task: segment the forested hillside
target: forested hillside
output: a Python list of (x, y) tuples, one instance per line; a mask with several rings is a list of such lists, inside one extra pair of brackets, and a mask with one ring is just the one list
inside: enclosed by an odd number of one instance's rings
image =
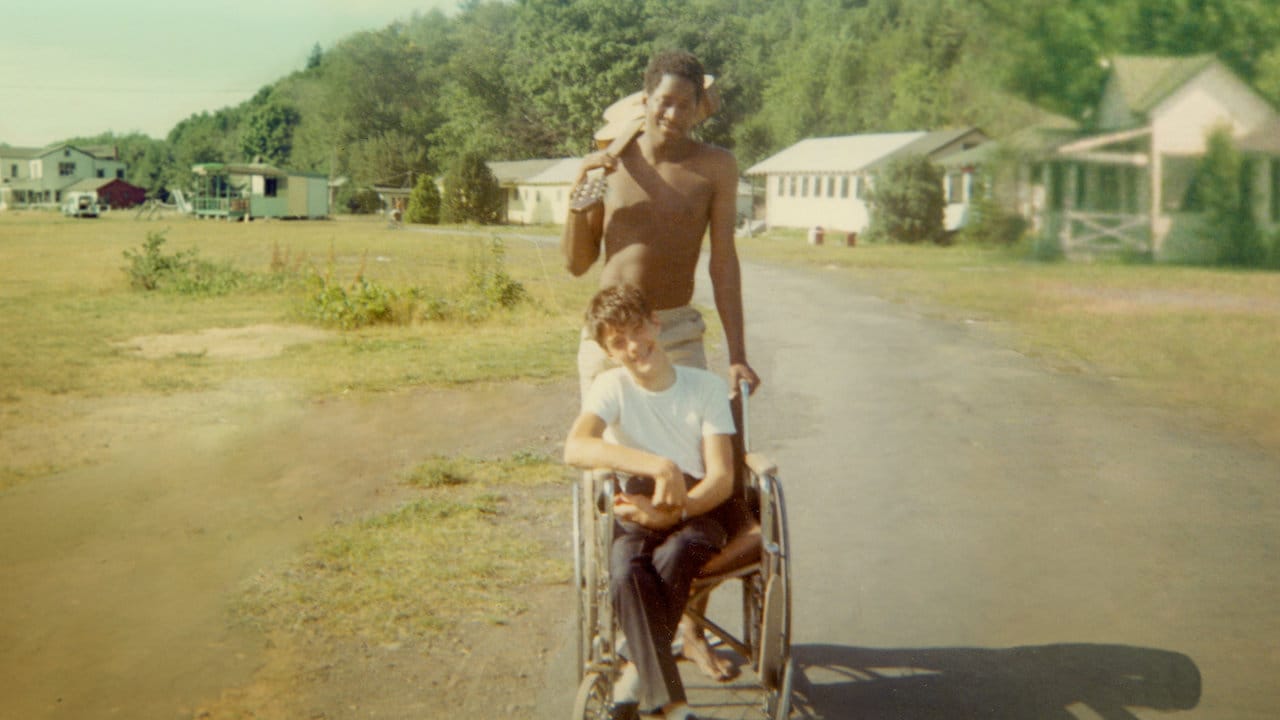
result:
[(803, 137), (976, 124), (996, 136), (1029, 122), (1037, 107), (1089, 123), (1088, 112), (1101, 88), (1104, 58), (1114, 54), (1216, 54), (1272, 101), (1280, 104), (1280, 4), (1272, 0), (558, 0), (467, 0), (450, 16), (432, 11), (376, 31), (354, 33), (331, 48), (314, 47), (306, 67), (263, 88), (242, 105), (191, 115), (161, 140), (135, 135), (72, 139), (117, 144), (129, 165), (129, 180), (154, 192), (181, 184), (193, 162), (262, 159), (285, 167), (351, 177), (355, 184), (408, 184), (416, 174), (440, 172), (452, 158), (473, 150), (493, 159), (520, 159), (585, 153), (604, 106), (639, 89), (643, 66), (653, 49), (682, 46), (698, 54), (720, 83), (725, 107), (699, 130), (704, 139), (734, 148), (743, 167)]

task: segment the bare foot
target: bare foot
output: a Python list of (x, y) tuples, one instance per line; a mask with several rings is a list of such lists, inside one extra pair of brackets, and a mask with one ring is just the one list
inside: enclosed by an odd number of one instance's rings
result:
[(721, 656), (712, 649), (706, 640), (705, 636), (689, 618), (685, 617), (681, 621), (679, 630), (683, 642), (682, 655), (696, 665), (708, 678), (721, 682), (728, 681), (737, 675), (737, 667), (729, 660)]

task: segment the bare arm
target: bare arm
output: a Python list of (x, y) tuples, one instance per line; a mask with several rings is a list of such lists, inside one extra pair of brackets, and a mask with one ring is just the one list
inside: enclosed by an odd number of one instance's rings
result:
[(677, 465), (669, 459), (637, 449), (606, 442), (602, 437), (606, 425), (603, 419), (593, 413), (583, 411), (574, 422), (565, 443), (564, 458), (567, 464), (585, 469), (604, 468), (636, 475), (652, 476), (655, 481), (653, 504), (659, 507), (676, 508), (678, 516), (686, 501), (683, 473)]
[(729, 355), (729, 368), (731, 392), (736, 393), (740, 380), (746, 380), (752, 391), (761, 384), (759, 378), (749, 365), (746, 353), (741, 288), (741, 271), (734, 238), (734, 221), (736, 216), (737, 166), (732, 156), (726, 153), (725, 160), (716, 164), (714, 179), (715, 187), (710, 215), (710, 250), (709, 269), (715, 303), (726, 337)]
[[(561, 249), (565, 259), (566, 267), (573, 276), (581, 276), (593, 265), (600, 255), (603, 232), (604, 209), (602, 203), (581, 212), (569, 211), (561, 241)], [(578, 176), (579, 182), (591, 169), (604, 168), (606, 172), (611, 172), (616, 165), (616, 158), (604, 151), (587, 155)]]
[(732, 455), (732, 435), (704, 435), (702, 444), (706, 474), (704, 478), (689, 491), (684, 510), (687, 518), (701, 515), (714, 509), (729, 498), (733, 492)]

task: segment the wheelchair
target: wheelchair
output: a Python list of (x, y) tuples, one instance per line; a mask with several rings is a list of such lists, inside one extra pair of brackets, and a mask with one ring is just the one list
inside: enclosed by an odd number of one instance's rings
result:
[[(733, 404), (739, 433), (735, 438), (735, 489), (758, 524), (758, 542), (744, 533), (730, 539), (721, 555), (711, 559), (693, 586), (686, 612), (702, 632), (707, 632), (748, 661), (748, 670), (755, 674), (762, 692), (760, 710), (768, 720), (783, 720), (790, 716), (794, 668), (790, 652), (791, 620), (788, 533), (783, 491), (776, 466), (763, 456), (750, 451), (745, 383)], [(573, 534), (579, 680), (573, 717), (588, 720), (608, 720), (614, 685), (625, 663), (618, 648), (622, 638), (611, 599), (609, 569), (614, 524), (613, 498), (621, 479), (617, 472), (585, 472), (573, 487)], [(741, 584), (741, 633), (736, 635), (721, 623), (692, 610), (716, 588), (736, 580)]]

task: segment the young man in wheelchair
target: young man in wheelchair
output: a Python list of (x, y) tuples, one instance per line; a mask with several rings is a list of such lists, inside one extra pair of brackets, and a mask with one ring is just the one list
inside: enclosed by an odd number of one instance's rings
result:
[(663, 713), (667, 718), (692, 718), (671, 647), (694, 580), (704, 565), (724, 546), (733, 490), (732, 436), (735, 432), (726, 383), (710, 371), (673, 365), (658, 341), (659, 322), (638, 289), (617, 285), (600, 291), (592, 300), (586, 316), (588, 330), (612, 360), (621, 365), (596, 377), (564, 445), (566, 462), (577, 467), (610, 470), (654, 479), (652, 496), (619, 492), (615, 499), (616, 524), (609, 569), (612, 596), (639, 688), (619, 684), (622, 695), (614, 700), (624, 708)]

